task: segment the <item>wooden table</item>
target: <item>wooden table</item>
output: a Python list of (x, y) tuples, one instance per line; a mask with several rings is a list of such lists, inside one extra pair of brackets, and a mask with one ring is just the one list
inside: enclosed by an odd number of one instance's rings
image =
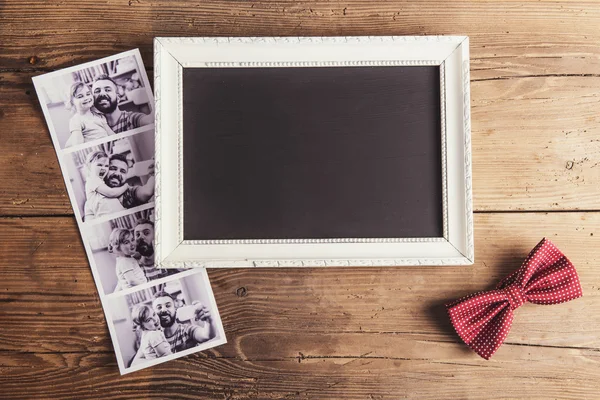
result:
[[(168, 397), (231, 399), (262, 399), (533, 398), (598, 398), (600, 394), (600, 190), (600, 2), (562, 1), (309, 1), (139, 1), (0, 1), (0, 398), (134, 399)], [(156, 36), (365, 35), (429, 35), (464, 34), (471, 36), (472, 112), (476, 264), (468, 267), (280, 269), (209, 270), (229, 344), (123, 377), (119, 375), (105, 321), (44, 119), (30, 77), (138, 47), (152, 77), (152, 37)], [(484, 361), (460, 343), (445, 315), (443, 303), (474, 291), (488, 289), (517, 266), (543, 235), (548, 237), (572, 259), (580, 274), (585, 297), (569, 303), (547, 307), (527, 304), (519, 309), (509, 337), (491, 361)]]

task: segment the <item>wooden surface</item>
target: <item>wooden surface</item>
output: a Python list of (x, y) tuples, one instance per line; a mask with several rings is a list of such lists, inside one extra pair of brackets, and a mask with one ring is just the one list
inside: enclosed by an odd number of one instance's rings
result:
[[(600, 195), (600, 2), (560, 1), (425, 1), (163, 1), (129, 0), (93, 2), (1, 0), (0, 5), (0, 375), (0, 398), (132, 399), (153, 398), (275, 399), (520, 398), (598, 398), (600, 387)], [(228, 345), (122, 377), (118, 372), (105, 320), (46, 127), (30, 77), (139, 46), (151, 76), (152, 36), (351, 35), (412, 35), (419, 34), (465, 34), (471, 37), (473, 156), (476, 264), (472, 267), (228, 270), (208, 271), (229, 341)], [(572, 259), (580, 274), (585, 297), (569, 303), (548, 307), (527, 304), (519, 309), (507, 341), (490, 361), (484, 361), (461, 344), (445, 316), (443, 303), (474, 291), (488, 289), (516, 267), (543, 235), (549, 237)]]

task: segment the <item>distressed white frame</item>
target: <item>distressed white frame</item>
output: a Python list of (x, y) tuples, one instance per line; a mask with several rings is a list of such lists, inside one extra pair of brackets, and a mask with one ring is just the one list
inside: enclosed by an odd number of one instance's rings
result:
[[(155, 231), (156, 263), (164, 268), (217, 267), (357, 266), (444, 265), (471, 265), (474, 259), (471, 166), (469, 42), (466, 36), (385, 36), (381, 37), (266, 37), (244, 38), (155, 38), (154, 45), (156, 116), (156, 200)], [(380, 66), (381, 65), (419, 66), (424, 65), (440, 66), (442, 140), (443, 238), (388, 238), (223, 240), (183, 240), (183, 187), (182, 68), (280, 67)]]

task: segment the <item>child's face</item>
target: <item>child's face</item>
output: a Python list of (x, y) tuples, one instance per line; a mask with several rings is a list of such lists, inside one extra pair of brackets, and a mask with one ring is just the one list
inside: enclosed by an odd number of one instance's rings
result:
[(131, 234), (127, 233), (128, 234), (125, 234), (121, 243), (119, 246), (119, 251), (124, 255), (129, 257), (133, 255), (135, 251), (136, 246)]
[(75, 107), (78, 112), (83, 112), (89, 110), (93, 106), (94, 100), (90, 89), (86, 86), (81, 86), (75, 93), (73, 99), (73, 103)]
[(108, 157), (100, 157), (94, 160), (93, 160), (90, 166), (90, 172), (93, 176), (97, 176), (100, 178), (104, 178), (104, 177), (108, 171), (109, 166), (109, 162)]
[(160, 329), (160, 323), (159, 319), (154, 311), (152, 311), (152, 313), (146, 320), (142, 322), (142, 326), (143, 330), (150, 331), (152, 331)]

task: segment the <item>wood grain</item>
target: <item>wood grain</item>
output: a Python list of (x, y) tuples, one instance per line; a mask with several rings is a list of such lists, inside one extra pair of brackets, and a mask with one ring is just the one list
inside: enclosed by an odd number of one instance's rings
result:
[[(442, 392), (445, 398), (487, 399), (492, 398), (562, 399), (583, 398), (597, 390), (598, 369), (598, 353), (592, 351), (537, 348), (528, 348), (526, 352), (519, 346), (507, 346), (505, 357), (487, 363), (483, 360), (465, 360), (465, 355), (453, 349), (429, 343), (402, 343), (396, 340), (388, 341), (384, 339), (382, 343), (398, 348), (411, 347), (416, 357), (410, 359), (386, 356), (390, 353), (364, 354), (359, 358), (350, 356), (334, 357), (305, 357), (285, 359), (245, 359), (218, 357), (191, 356), (119, 378), (115, 364), (106, 364), (102, 354), (94, 353), (87, 355), (37, 354), (33, 355), (14, 353), (12, 362), (19, 366), (3, 368), (6, 374), (0, 375), (3, 391), (13, 394), (12, 399), (28, 399), (33, 396), (45, 398), (80, 399), (114, 398), (125, 399), (155, 398), (266, 399), (387, 399), (410, 398), (439, 399)], [(307, 338), (291, 336), (301, 348)], [(28, 396), (23, 395), (22, 385), (29, 387)], [(77, 385), (73, 384), (73, 376), (78, 376)], [(564, 361), (558, 366), (555, 360)]]
[[(597, 191), (600, 183), (599, 99), (600, 75), (600, 3), (575, 1), (371, 1), (223, 0), (163, 1), (129, 0), (40, 2), (5, 0), (0, 3), (0, 287), (0, 399), (129, 399), (152, 398), (271, 399), (526, 398), (597, 398), (599, 390), (600, 318), (599, 234), (600, 208)], [(227, 345), (122, 377), (118, 372), (104, 316), (31, 77), (138, 47), (152, 77), (152, 37), (159, 36), (435, 35), (462, 34), (470, 36), (471, 51), (473, 158), (476, 264), (470, 267), (209, 270), (209, 274), (229, 340)], [(551, 239), (573, 260), (582, 281), (584, 297), (569, 303), (548, 307), (527, 304), (519, 309), (507, 341), (490, 362), (482, 360), (463, 346), (447, 321), (443, 303), (474, 291), (488, 289), (517, 266), (544, 234)]]
[(600, 83), (600, 77), (533, 77), (527, 78), (472, 82), (473, 176), (475, 210), (481, 211), (490, 210), (563, 210), (568, 209), (599, 210), (600, 206), (597, 190), (600, 183), (600, 117), (597, 111), (600, 105), (600, 98), (597, 88)]
[[(301, 332), (330, 335), (344, 343), (346, 335), (428, 336), (431, 341), (459, 343), (447, 320), (443, 304), (471, 292), (488, 289), (518, 266), (531, 248), (541, 239), (538, 224), (543, 221), (544, 231), (572, 260), (579, 271), (585, 294), (583, 298), (545, 310), (539, 306), (527, 305), (520, 310), (508, 341), (515, 344), (600, 349), (600, 339), (597, 334), (600, 323), (600, 274), (594, 261), (600, 257), (593, 234), (600, 230), (600, 214), (576, 213), (532, 213), (522, 214), (503, 213), (476, 215), (476, 263), (474, 267), (278, 269), (210, 270), (211, 282), (230, 343), (235, 344), (257, 335), (264, 338), (264, 345), (272, 346), (267, 337), (276, 334), (284, 342), (286, 336)], [(79, 244), (68, 241), (78, 235), (74, 222), (67, 218), (0, 219), (0, 253), (5, 255), (0, 263), (3, 273), (0, 301), (10, 306), (3, 310), (0, 351), (35, 352), (39, 351), (62, 352), (110, 351), (110, 341), (84, 253)], [(259, 357), (264, 350), (260, 342), (247, 346), (255, 352), (242, 357)], [(22, 332), (22, 326), (27, 326), (44, 340), (34, 342)], [(279, 344), (285, 358), (298, 352)], [(241, 286), (246, 294), (239, 296)]]
[(0, 57), (0, 67), (15, 69), (47, 68), (54, 69), (74, 65), (136, 47), (140, 47), (146, 64), (150, 66), (152, 57), (151, 39), (156, 36), (272, 36), (411, 35), (462, 34), (471, 36), (472, 53), (478, 68), (487, 79), (517, 75), (598, 73), (598, 62), (600, 32), (596, 29), (600, 11), (600, 4), (594, 2), (550, 1), (487, 1), (483, 3), (464, 1), (434, 1), (417, 3), (408, 1), (375, 2), (362, 0), (344, 1), (237, 1), (234, 6), (227, 0), (150, 2), (139, 0), (83, 4), (73, 0), (57, 2), (49, 6), (42, 3), (5, 0), (2, 7), (0, 34), (5, 39)]
[[(472, 127), (474, 206), (476, 211), (535, 210), (600, 210), (600, 199), (597, 195), (597, 188), (600, 184), (600, 130), (598, 111), (600, 99), (597, 89), (600, 85), (600, 77), (542, 77), (472, 81)], [(71, 215), (72, 211), (48, 132), (31, 80), (36, 72), (0, 72), (0, 128), (2, 132), (0, 170), (4, 184), (0, 194), (0, 215)]]
[(0, 191), (0, 215), (46, 215), (50, 214), (63, 215), (73, 213), (58, 163), (57, 158), (31, 79), (36, 74), (0, 73), (0, 130), (1, 134), (0, 147), (0, 175), (2, 179), (2, 187)]

